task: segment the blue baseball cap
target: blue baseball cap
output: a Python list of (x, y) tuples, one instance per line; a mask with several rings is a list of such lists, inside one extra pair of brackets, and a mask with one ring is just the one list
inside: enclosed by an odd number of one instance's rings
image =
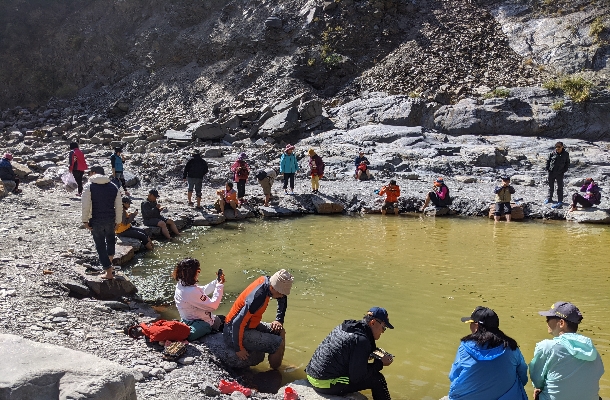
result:
[(389, 318), (387, 310), (383, 308), (379, 307), (373, 307), (368, 311), (367, 315), (369, 315), (376, 319), (377, 319), (382, 322), (390, 329), (394, 329), (394, 328), (389, 321)]

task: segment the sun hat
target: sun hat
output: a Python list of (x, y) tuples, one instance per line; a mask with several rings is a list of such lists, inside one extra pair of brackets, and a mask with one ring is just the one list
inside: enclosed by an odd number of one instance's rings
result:
[(462, 317), (461, 321), (465, 323), (477, 323), (484, 326), (488, 329), (499, 328), (499, 318), (497, 314), (491, 309), (486, 307), (481, 306), (477, 306), (473, 312), (470, 317)]
[(296, 147), (290, 144), (287, 144), (285, 148), (286, 151), (290, 150), (294, 150), (295, 148)]
[(367, 313), (367, 315), (372, 316), (372, 317), (381, 321), (390, 329), (394, 329), (393, 324), (392, 326), (390, 322), (387, 310), (381, 307), (372, 307)]
[(316, 155), (315, 150), (311, 148), (308, 151), (309, 156), (313, 156)]
[(281, 269), (274, 274), (270, 279), (270, 283), (273, 288), (280, 293), (286, 296), (290, 294), (291, 289), (294, 278), (289, 272), (284, 269)]
[(8, 159), (6, 160), (11, 161), (13, 159), (13, 155), (12, 154), (7, 152), (7, 153), (4, 154), (3, 158)]
[(554, 303), (551, 308), (547, 311), (539, 311), (538, 314), (542, 316), (549, 317), (555, 317), (559, 318), (578, 324), (582, 321), (583, 317), (582, 314), (577, 307), (573, 303), (563, 301), (559, 301)]

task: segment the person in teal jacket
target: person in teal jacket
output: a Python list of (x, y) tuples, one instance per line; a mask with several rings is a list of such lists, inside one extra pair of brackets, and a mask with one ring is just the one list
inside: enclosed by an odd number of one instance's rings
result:
[(295, 146), (287, 144), (285, 150), (280, 159), (280, 173), (283, 173), (283, 187), (286, 194), (288, 194), (288, 183), (290, 180), (290, 185), (291, 193), (294, 194), (294, 178), (296, 173), (299, 169), (299, 166), (296, 157), (293, 153)]
[(462, 318), (462, 322), (469, 323), (471, 334), (463, 337), (449, 375), (450, 383), (449, 400), (465, 399), (470, 400), (528, 400), (524, 387), (528, 381), (527, 374), (527, 366), (515, 340), (504, 334), (499, 328), (499, 318), (494, 311), (486, 307), (478, 306), (470, 316)]
[(549, 311), (540, 311), (539, 314), (546, 317), (549, 332), (554, 338), (541, 341), (536, 345), (533, 358), (529, 365), (532, 383), (535, 388), (534, 395), (536, 400), (599, 400), (599, 381), (604, 372), (604, 367), (600, 356), (590, 338), (576, 333), (583, 316), (576, 306), (568, 302), (561, 301), (554, 304)]

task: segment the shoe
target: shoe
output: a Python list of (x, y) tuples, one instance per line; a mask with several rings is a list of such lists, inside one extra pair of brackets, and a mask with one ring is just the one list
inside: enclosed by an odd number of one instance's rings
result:
[(286, 188), (285, 190), (285, 194), (289, 194), (288, 190)]
[(545, 204), (553, 203), (553, 200), (551, 199), (545, 199), (545, 201), (543, 203), (543, 204), (547, 205)]
[(194, 206), (194, 202), (188, 202), (188, 206)]
[(252, 393), (252, 390), (241, 385), (235, 381), (229, 382), (225, 380), (221, 380), (218, 386), (219, 391), (224, 394), (231, 394), (234, 392), (238, 391), (242, 393), (247, 397), (250, 397)]
[(203, 207), (201, 206), (196, 206), (195, 209), (198, 210), (203, 210)]
[(290, 194), (293, 195), (296, 193), (293, 191), (292, 190)]
[(551, 208), (556, 209), (562, 208), (563, 204), (563, 202), (558, 202), (552, 206), (551, 207)]

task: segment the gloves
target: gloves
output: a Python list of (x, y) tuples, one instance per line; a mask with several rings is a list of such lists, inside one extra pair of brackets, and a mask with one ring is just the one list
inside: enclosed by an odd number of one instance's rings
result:
[(380, 193), (380, 189), (379, 191), (378, 189), (373, 192), (378, 195)]

